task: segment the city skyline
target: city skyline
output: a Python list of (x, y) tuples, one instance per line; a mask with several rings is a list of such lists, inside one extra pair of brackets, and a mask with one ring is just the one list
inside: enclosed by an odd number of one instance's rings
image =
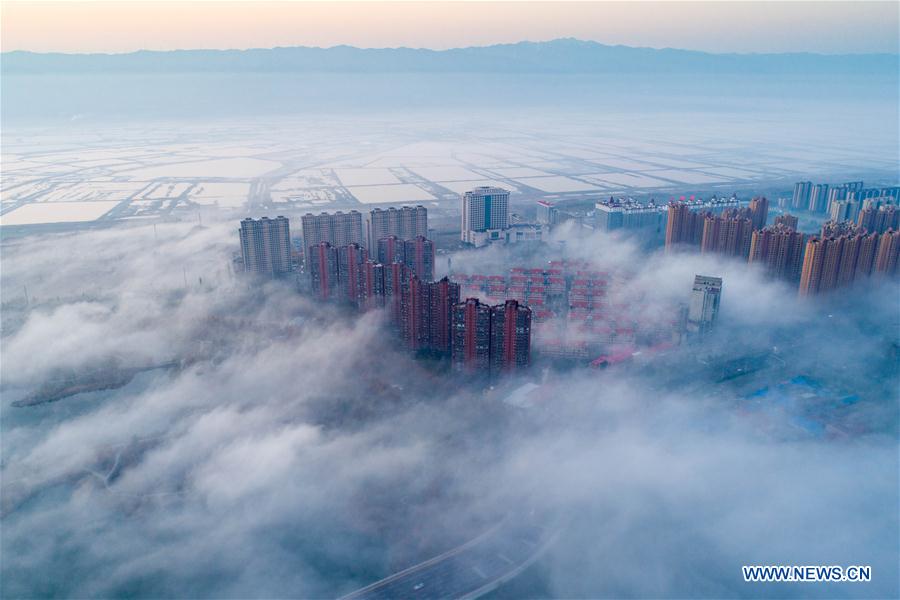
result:
[(467, 598), (900, 598), (900, 47), (900, 2), (314, 2), (222, 0), (0, 2), (0, 457), (0, 598), (336, 598), (352, 600)]

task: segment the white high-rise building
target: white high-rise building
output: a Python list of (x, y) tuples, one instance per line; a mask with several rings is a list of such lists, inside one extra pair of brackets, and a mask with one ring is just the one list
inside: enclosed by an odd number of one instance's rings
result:
[(794, 188), (793, 195), (791, 203), (791, 207), (795, 209), (805, 210), (808, 208), (811, 191), (813, 185), (811, 181), (807, 181), (805, 182), (799, 182), (795, 183)]
[(245, 271), (277, 277), (292, 271), (289, 220), (283, 216), (279, 216), (274, 219), (263, 217), (258, 220), (248, 218), (241, 220), (240, 239)]
[(717, 317), (719, 309), (722, 286), (722, 278), (696, 275), (688, 308), (687, 329), (689, 333), (705, 333), (711, 328)]
[(419, 236), (427, 237), (427, 209), (421, 205), (412, 207), (406, 206), (399, 208), (391, 207), (387, 209), (375, 208), (367, 215), (366, 226), (369, 252), (373, 252), (377, 249), (378, 241), (391, 236), (395, 236), (401, 240), (413, 239)]
[(462, 195), (462, 213), (461, 236), (462, 241), (477, 246), (482, 246), (494, 240), (498, 241), (503, 239), (502, 232), (509, 228), (509, 191), (496, 187), (478, 187)]
[(856, 221), (859, 211), (859, 203), (855, 201), (845, 200), (840, 200), (832, 203), (829, 210), (830, 219), (836, 221), (844, 221), (848, 220), (852, 221)]

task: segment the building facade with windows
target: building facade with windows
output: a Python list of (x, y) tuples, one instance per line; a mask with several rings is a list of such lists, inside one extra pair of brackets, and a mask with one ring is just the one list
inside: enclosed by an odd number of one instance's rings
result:
[(380, 239), (395, 236), (402, 241), (420, 236), (427, 236), (428, 223), (427, 210), (424, 206), (418, 205), (416, 206), (390, 207), (386, 209), (376, 208), (369, 213), (366, 219), (367, 242), (369, 250), (373, 252)]
[(284, 276), (292, 271), (290, 230), (289, 221), (285, 216), (279, 216), (273, 219), (266, 217), (256, 220), (248, 218), (242, 220), (239, 233), (244, 267), (244, 271), (272, 277), (280, 277)]
[(362, 216), (358, 211), (352, 210), (346, 213), (339, 211), (332, 214), (322, 212), (318, 215), (307, 213), (301, 217), (303, 241), (306, 248), (324, 241), (335, 247), (345, 246), (352, 243), (363, 245), (365, 241), (363, 237)]
[(501, 241), (503, 231), (509, 228), (509, 191), (502, 188), (482, 186), (467, 192), (462, 196), (462, 209), (461, 238), (462, 242), (478, 246), (482, 246), (494, 241)]

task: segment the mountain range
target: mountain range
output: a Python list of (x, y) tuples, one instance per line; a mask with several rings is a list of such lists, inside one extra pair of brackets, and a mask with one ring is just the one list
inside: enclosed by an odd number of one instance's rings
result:
[(560, 39), (546, 42), (525, 42), (443, 50), (400, 48), (368, 49), (346, 46), (326, 48), (308, 47), (279, 47), (270, 49), (141, 51), (119, 54), (71, 54), (16, 51), (3, 53), (0, 70), (4, 74), (71, 73), (244, 73), (315, 72), (470, 73), (569, 73), (614, 74), (650, 73), (711, 75), (716, 73), (797, 74), (845, 74), (865, 72), (897, 77), (900, 61), (899, 54), (858, 54), (828, 55), (805, 53), (773, 54), (716, 54), (689, 50), (640, 48), (569, 39)]

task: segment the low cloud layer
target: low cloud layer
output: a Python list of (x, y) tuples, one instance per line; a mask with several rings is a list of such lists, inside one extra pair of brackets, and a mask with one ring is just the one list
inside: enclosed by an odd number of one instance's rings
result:
[[(742, 263), (697, 255), (643, 255), (626, 241), (604, 236), (571, 240), (566, 254), (623, 274), (621, 296), (660, 312), (687, 298), (695, 273), (724, 277), (722, 309), (716, 333), (702, 346), (683, 346), (657, 358), (608, 369), (554, 371), (538, 363), (531, 372), (484, 393), (443, 372), (440, 365), (412, 360), (386, 329), (381, 313), (358, 315), (308, 301), (289, 281), (252, 286), (229, 270), (237, 239), (233, 222), (203, 227), (173, 224), (8, 240), (3, 250), (2, 594), (11, 597), (334, 597), (465, 542), (511, 512), (536, 510), (561, 530), (559, 541), (523, 576), (527, 589), (514, 582), (498, 591), (499, 596), (615, 597), (897, 596), (898, 584), (897, 282), (876, 281), (831, 297), (800, 302), (795, 290)], [(740, 575), (741, 564), (871, 564), (874, 580), (867, 584), (746, 585)], [(57, 376), (107, 366), (144, 367), (176, 360), (180, 367), (140, 372), (123, 387), (26, 407), (11, 406)], [(493, 249), (453, 256), (454, 271), (491, 271), (544, 257)], [(765, 351), (776, 350), (762, 372), (723, 382), (710, 373), (709, 360)], [(752, 392), (801, 375), (824, 387), (820, 397), (783, 401), (753, 399)], [(530, 409), (513, 408), (502, 400), (524, 381), (543, 383)], [(854, 399), (820, 406), (822, 396)]]

